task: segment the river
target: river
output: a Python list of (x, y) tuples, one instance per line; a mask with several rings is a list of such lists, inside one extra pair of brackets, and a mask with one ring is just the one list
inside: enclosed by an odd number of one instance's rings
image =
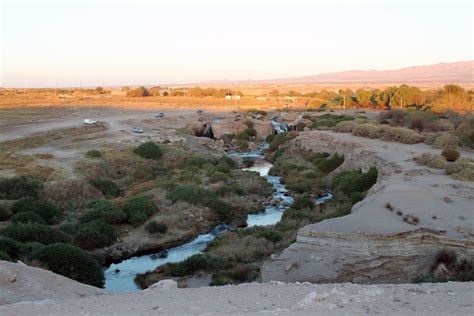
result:
[[(201, 253), (214, 238), (230, 228), (226, 225), (217, 225), (211, 232), (199, 235), (191, 241), (183, 245), (168, 249), (168, 255), (164, 258), (160, 257), (159, 253), (155, 254), (137, 256), (112, 265), (105, 270), (105, 289), (112, 292), (125, 292), (140, 291), (140, 288), (135, 284), (134, 279), (137, 274), (146, 272), (154, 269), (167, 263), (174, 263), (182, 261), (193, 255)], [(260, 225), (274, 225), (280, 221), (283, 213), (293, 202), (293, 198), (287, 195), (288, 191), (282, 182), (280, 177), (268, 175), (269, 171), (273, 165), (264, 159), (263, 149), (268, 148), (268, 143), (262, 143), (258, 150), (244, 153), (233, 152), (228, 155), (244, 158), (255, 158), (255, 164), (251, 167), (242, 169), (257, 172), (263, 177), (272, 185), (274, 189), (272, 201), (278, 200), (278, 203), (272, 203), (266, 207), (264, 211), (254, 214), (249, 214), (247, 218), (247, 226), (250, 227)], [(316, 204), (323, 203), (322, 199), (317, 199)]]

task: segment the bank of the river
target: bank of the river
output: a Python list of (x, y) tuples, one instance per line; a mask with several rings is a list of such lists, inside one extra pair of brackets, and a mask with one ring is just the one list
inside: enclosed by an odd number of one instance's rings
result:
[[(148, 271), (153, 270), (165, 264), (180, 262), (191, 256), (202, 252), (215, 237), (227, 230), (230, 227), (226, 225), (219, 225), (208, 233), (201, 234), (189, 242), (166, 250), (166, 253), (162, 249), (156, 253), (134, 256), (120, 262), (111, 264), (105, 271), (105, 289), (115, 292), (132, 291), (140, 290), (134, 280), (137, 274), (144, 273)], [(267, 175), (273, 165), (265, 160), (263, 152), (269, 146), (264, 142), (257, 150), (244, 153), (231, 153), (230, 156), (255, 159), (255, 164), (249, 168), (243, 168), (243, 170), (254, 171), (267, 180), (272, 186), (274, 190), (272, 199), (263, 212), (248, 215), (247, 220), (247, 227), (269, 225), (273, 225), (279, 222), (284, 211), (293, 202), (293, 198), (287, 195), (288, 191), (282, 183), (280, 177)], [(166, 254), (166, 257), (160, 257)]]

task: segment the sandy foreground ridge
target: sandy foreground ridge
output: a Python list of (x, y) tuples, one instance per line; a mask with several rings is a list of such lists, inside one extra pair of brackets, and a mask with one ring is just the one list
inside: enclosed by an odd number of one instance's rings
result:
[(327, 315), (372, 315), (379, 314), (470, 315), (474, 309), (474, 282), (463, 283), (453, 282), (434, 284), (425, 283), (421, 285), (409, 284), (359, 285), (347, 283), (341, 284), (319, 284), (301, 283), (287, 284), (280, 282), (272, 282), (263, 284), (255, 283), (231, 286), (178, 289), (174, 281), (165, 280), (149, 289), (138, 293), (107, 294), (102, 290), (78, 283), (48, 271), (26, 266), (20, 263), (11, 263), (0, 261), (0, 293), (1, 303), (6, 305), (0, 306), (0, 315), (148, 315), (152, 314), (185, 315), (259, 314), (302, 315), (316, 314)]

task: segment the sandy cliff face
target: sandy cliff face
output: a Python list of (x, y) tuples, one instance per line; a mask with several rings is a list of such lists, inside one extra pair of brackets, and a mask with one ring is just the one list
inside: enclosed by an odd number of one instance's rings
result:
[[(378, 181), (372, 188), (365, 199), (354, 206), (350, 215), (344, 217), (331, 219), (304, 227), (298, 232), (297, 241), (279, 255), (264, 264), (262, 270), (262, 278), (264, 282), (275, 280), (290, 282), (299, 281), (322, 282), (355, 282), (359, 283), (408, 282), (416, 276), (427, 273), (434, 258), (441, 249), (452, 249), (462, 256), (474, 258), (474, 233), (473, 229), (474, 217), (474, 184), (452, 179), (438, 170), (418, 166), (412, 161), (413, 157), (425, 152), (440, 153), (424, 144), (408, 145), (355, 137), (349, 134), (338, 134), (330, 132), (309, 132), (302, 134), (292, 142), (292, 146), (316, 152), (324, 152), (344, 154), (346, 160), (339, 170), (360, 168), (365, 171), (371, 166), (376, 166), (379, 171)], [(402, 219), (406, 216), (416, 216), (419, 220), (418, 225)], [(393, 212), (389, 210), (384, 205), (389, 202), (394, 208)], [(472, 158), (472, 153), (462, 153)]]

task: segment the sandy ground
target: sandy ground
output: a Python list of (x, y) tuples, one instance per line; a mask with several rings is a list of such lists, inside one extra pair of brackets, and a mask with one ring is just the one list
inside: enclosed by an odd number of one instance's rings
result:
[(78, 299), (50, 300), (12, 304), (0, 307), (0, 314), (7, 315), (148, 315), (152, 314), (169, 315), (256, 315), (266, 314), (289, 315), (374, 315), (385, 314), (408, 315), (472, 315), (474, 308), (474, 283), (452, 283), (415, 285), (411, 284), (389, 285), (371, 285), (339, 284), (317, 285), (305, 283), (299, 284), (273, 283), (263, 284), (252, 283), (235, 286), (210, 287), (193, 289), (153, 289), (137, 293), (128, 293)]
[[(357, 147), (371, 151), (391, 169), (399, 171), (392, 172), (389, 176), (382, 179), (378, 189), (354, 206), (351, 214), (341, 218), (331, 219), (311, 225), (311, 229), (318, 231), (353, 233), (378, 233), (389, 234), (417, 229), (421, 227), (439, 230), (445, 230), (448, 237), (473, 239), (474, 233), (473, 227), (474, 219), (473, 207), (474, 203), (474, 183), (469, 181), (462, 181), (453, 179), (442, 170), (417, 165), (413, 160), (413, 158), (427, 152), (437, 155), (441, 154), (441, 149), (436, 149), (424, 144), (410, 145), (360, 137), (345, 133), (325, 132), (312, 132), (315, 133), (322, 133), (338, 139), (357, 144)], [(388, 202), (405, 214), (412, 214), (420, 218), (420, 225), (411, 225), (405, 222), (393, 212), (386, 210), (384, 205)], [(462, 157), (474, 159), (474, 152), (460, 151)]]
[(43, 269), (31, 267), (20, 263), (13, 263), (4, 261), (0, 261), (0, 305), (3, 305), (17, 302), (42, 300), (49, 299), (58, 299), (75, 298), (87, 296), (98, 296), (106, 293), (104, 290), (83, 284)]

